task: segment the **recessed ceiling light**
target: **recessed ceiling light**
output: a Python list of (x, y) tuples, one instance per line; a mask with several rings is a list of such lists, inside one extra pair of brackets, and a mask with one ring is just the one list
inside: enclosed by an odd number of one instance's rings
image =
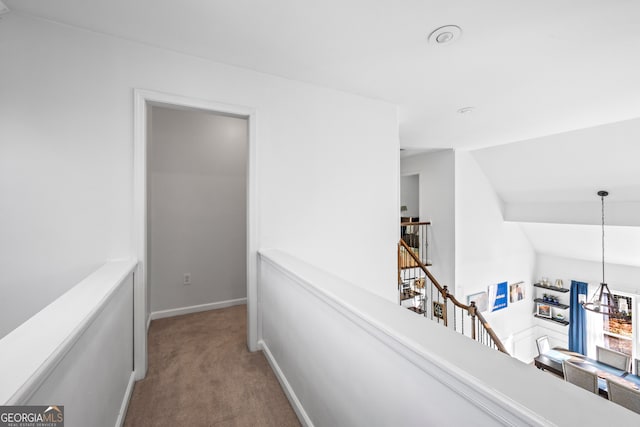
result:
[(464, 107), (457, 110), (457, 113), (462, 114), (466, 114), (470, 113), (474, 111), (474, 107)]
[(455, 25), (447, 25), (438, 28), (431, 32), (428, 37), (429, 42), (439, 45), (449, 44), (459, 39), (462, 33), (461, 28)]

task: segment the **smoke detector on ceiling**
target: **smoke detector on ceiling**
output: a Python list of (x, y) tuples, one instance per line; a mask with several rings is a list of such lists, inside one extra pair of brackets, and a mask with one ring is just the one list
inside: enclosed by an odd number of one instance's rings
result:
[(472, 113), (475, 109), (475, 108), (470, 106), (468, 107), (464, 107), (457, 110), (457, 113), (462, 114), (467, 114)]
[(450, 44), (458, 40), (461, 36), (462, 32), (461, 28), (455, 25), (447, 25), (438, 28), (431, 32), (428, 37), (428, 42), (437, 45), (441, 45)]
[(0, 15), (6, 14), (6, 13), (10, 12), (9, 8), (0, 0)]

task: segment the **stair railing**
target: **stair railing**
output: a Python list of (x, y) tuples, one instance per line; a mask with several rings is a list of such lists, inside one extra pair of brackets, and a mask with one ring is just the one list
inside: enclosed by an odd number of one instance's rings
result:
[(450, 294), (447, 286), (440, 285), (436, 279), (426, 267), (426, 256), (421, 256), (418, 250), (401, 238), (398, 245), (398, 282), (401, 305), (408, 300), (415, 305), (407, 307), (412, 310), (448, 327), (483, 344), (496, 349), (501, 352), (508, 354), (504, 346), (477, 307), (475, 301), (471, 301), (469, 305), (463, 304)]

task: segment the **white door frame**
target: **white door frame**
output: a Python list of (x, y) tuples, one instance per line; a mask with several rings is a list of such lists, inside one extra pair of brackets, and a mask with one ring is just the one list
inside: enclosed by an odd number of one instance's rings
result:
[(148, 323), (147, 278), (147, 155), (147, 129), (148, 107), (153, 104), (173, 108), (202, 110), (248, 118), (249, 138), (247, 173), (247, 269), (246, 273), (247, 285), (247, 344), (250, 351), (258, 350), (257, 266), (257, 244), (258, 228), (257, 213), (256, 110), (251, 108), (145, 90), (134, 89), (134, 131), (133, 176), (134, 183), (133, 200), (133, 253), (139, 262), (135, 272), (134, 295), (134, 364), (135, 378), (139, 380), (145, 377), (147, 370), (147, 327)]

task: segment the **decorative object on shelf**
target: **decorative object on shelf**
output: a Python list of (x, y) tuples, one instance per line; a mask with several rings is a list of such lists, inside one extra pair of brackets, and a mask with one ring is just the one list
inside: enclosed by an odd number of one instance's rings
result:
[(563, 280), (561, 279), (556, 279), (555, 286), (555, 287), (559, 288), (563, 288)]
[(560, 302), (560, 295), (570, 292), (570, 288), (558, 287), (557, 284), (557, 279), (555, 283), (544, 277), (542, 277), (539, 283), (534, 283), (533, 286), (535, 292), (535, 288), (541, 288), (548, 291), (534, 299), (536, 306), (534, 317), (550, 322), (565, 326), (569, 325), (568, 316), (560, 310), (566, 310), (571, 308), (571, 306)]
[(567, 309), (571, 307), (569, 305), (558, 302), (559, 303), (550, 303), (542, 298), (537, 298), (533, 301), (537, 303), (542, 303), (552, 305), (561, 309)]
[(590, 301), (585, 301), (581, 302), (581, 306), (587, 311), (596, 313), (615, 318), (623, 317), (627, 314), (621, 312), (618, 306), (617, 301), (613, 296), (605, 280), (604, 235), (605, 216), (604, 215), (604, 198), (610, 194), (606, 191), (598, 191), (597, 195), (601, 197), (602, 215), (602, 281), (599, 287)]
[(551, 306), (550, 305), (542, 304), (538, 304), (537, 307), (537, 312), (536, 314), (541, 317), (548, 318), (552, 318), (551, 310)]

